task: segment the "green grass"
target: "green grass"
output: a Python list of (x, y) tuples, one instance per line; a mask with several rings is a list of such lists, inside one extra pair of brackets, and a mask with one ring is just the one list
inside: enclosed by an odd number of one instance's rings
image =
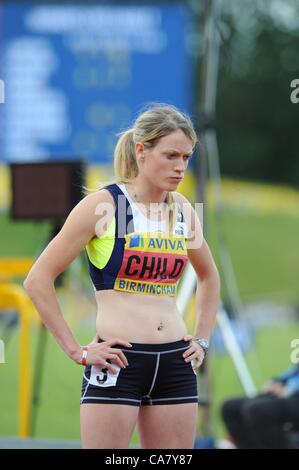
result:
[(50, 232), (50, 223), (47, 221), (38, 222), (22, 221), (11, 221), (6, 213), (0, 213), (0, 257), (28, 257), (37, 255), (43, 248), (46, 242)]
[[(83, 368), (75, 364), (65, 356), (52, 337), (48, 334), (46, 344), (46, 352), (42, 372), (42, 383), (39, 409), (36, 430), (36, 436), (41, 438), (70, 439), (80, 440), (79, 425), (79, 407), (81, 384)], [(290, 366), (290, 341), (294, 338), (299, 338), (299, 324), (276, 328), (264, 328), (258, 331), (256, 338), (256, 349), (258, 362), (251, 351), (247, 356), (247, 360), (256, 384), (259, 388), (265, 379), (279, 373)], [(6, 363), (0, 365), (1, 414), (0, 427), (0, 435), (13, 436), (17, 433), (19, 379), (18, 356), (19, 352), (18, 343), (18, 332), (15, 330), (6, 350)], [(224, 435), (225, 431), (219, 417), (219, 405), (227, 398), (244, 393), (241, 386), (230, 357), (213, 353), (210, 359), (210, 377), (212, 408), (212, 431), (218, 437)], [(81, 331), (76, 334), (79, 341), (83, 343), (88, 342), (92, 336), (92, 331)], [(36, 352), (37, 331), (32, 329), (32, 346), (33, 358)], [(135, 431), (132, 442), (137, 445), (138, 439)], [(258, 367), (261, 373), (256, 372)]]
[[(243, 302), (267, 299), (295, 305), (298, 301), (299, 257), (298, 243), (299, 219), (296, 215), (279, 213), (263, 213), (227, 206), (222, 227), (226, 237), (226, 241), (231, 257), (241, 298)], [(49, 335), (43, 372), (41, 399), (36, 431), (37, 437), (72, 439), (79, 439), (79, 405), (82, 374), (82, 369), (70, 361), (59, 348), (53, 338)], [(264, 328), (258, 332), (256, 339), (256, 348), (257, 362), (252, 352), (247, 359), (258, 387), (264, 379), (285, 369), (290, 363), (290, 339), (299, 338), (299, 325)], [(13, 222), (4, 214), (0, 212), (0, 256), (36, 256), (42, 249), (49, 235), (50, 223)], [(18, 336), (15, 331), (7, 347), (6, 356), (6, 364), (0, 364), (0, 392), (1, 396), (0, 415), (0, 435), (16, 435), (18, 414), (17, 395), (19, 387), (18, 378)], [(212, 422), (213, 432), (218, 436), (223, 435), (224, 431), (219, 415), (219, 405), (227, 398), (243, 392), (230, 358), (226, 356), (218, 356), (213, 354), (210, 363), (211, 370)], [(221, 269), (217, 239), (221, 227), (216, 223), (215, 214), (209, 212), (206, 224), (208, 241), (218, 265)], [(77, 326), (74, 332), (81, 343), (87, 342), (92, 338), (93, 332)], [(36, 347), (36, 332), (32, 331), (33, 352)], [(225, 285), (223, 281), (222, 289), (225, 298)], [(137, 443), (136, 432), (132, 442)]]
[(216, 260), (217, 265), (221, 269), (217, 240), (217, 234), (223, 232), (231, 258), (240, 295), (244, 302), (262, 298), (266, 298), (291, 304), (298, 302), (299, 256), (298, 244), (299, 224), (299, 218), (291, 215), (267, 213), (263, 214), (245, 210), (241, 211), (234, 209), (226, 209), (223, 224), (219, 227), (213, 214), (209, 213), (207, 229), (209, 242)]

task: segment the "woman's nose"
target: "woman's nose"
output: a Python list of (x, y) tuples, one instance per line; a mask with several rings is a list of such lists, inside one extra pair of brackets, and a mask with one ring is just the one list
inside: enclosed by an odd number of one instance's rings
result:
[(185, 160), (181, 160), (177, 162), (176, 161), (175, 170), (178, 171), (183, 171), (181, 172), (185, 171), (186, 165), (184, 161)]

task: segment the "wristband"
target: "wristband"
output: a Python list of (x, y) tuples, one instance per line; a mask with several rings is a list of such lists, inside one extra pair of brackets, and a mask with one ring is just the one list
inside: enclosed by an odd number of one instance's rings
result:
[(88, 348), (86, 347), (84, 347), (82, 348), (83, 352), (82, 350), (81, 364), (85, 366), (87, 365), (87, 361), (86, 363)]

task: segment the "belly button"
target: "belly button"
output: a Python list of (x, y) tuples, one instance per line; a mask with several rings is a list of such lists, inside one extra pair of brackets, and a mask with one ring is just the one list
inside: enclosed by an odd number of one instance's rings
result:
[(157, 328), (160, 332), (163, 328), (163, 324), (161, 321), (159, 325)]

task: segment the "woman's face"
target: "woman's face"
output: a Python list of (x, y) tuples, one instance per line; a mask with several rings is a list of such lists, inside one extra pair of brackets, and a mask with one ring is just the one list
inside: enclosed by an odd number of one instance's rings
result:
[(181, 129), (179, 129), (159, 139), (152, 149), (144, 147), (143, 144), (137, 143), (135, 146), (140, 175), (154, 185), (165, 191), (175, 191), (177, 186), (183, 178), (184, 174), (193, 151), (191, 140), (185, 134)]

